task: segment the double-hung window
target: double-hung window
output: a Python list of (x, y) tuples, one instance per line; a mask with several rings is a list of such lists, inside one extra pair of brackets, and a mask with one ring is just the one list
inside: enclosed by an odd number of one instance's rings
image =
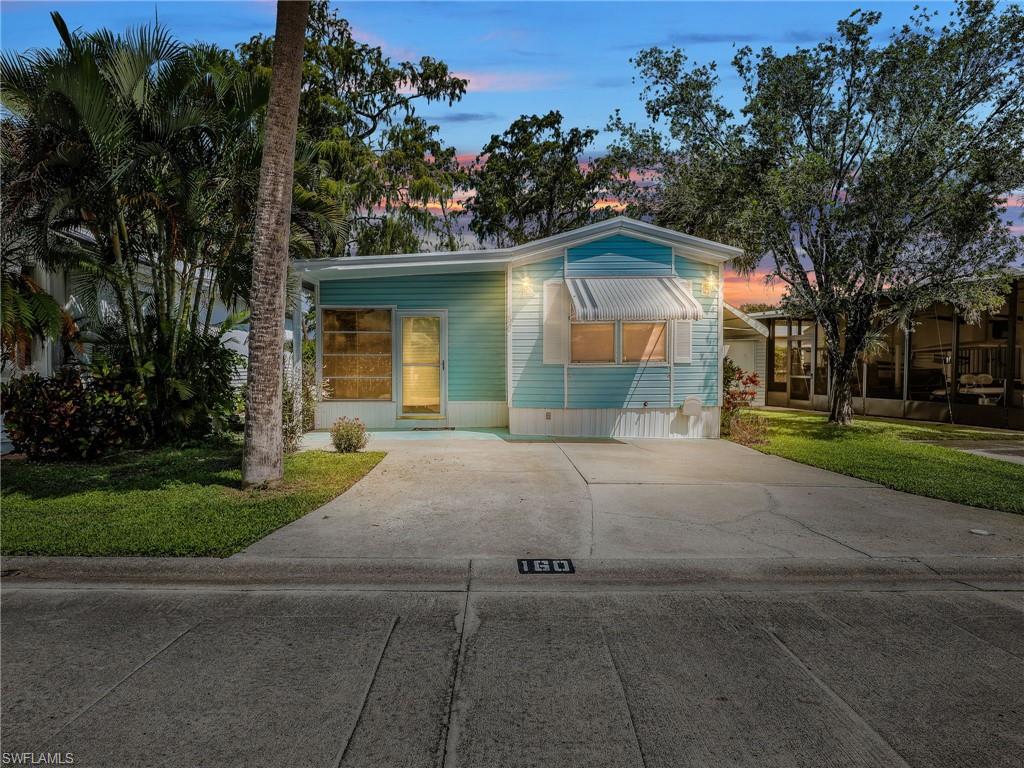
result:
[(667, 322), (622, 322), (622, 359), (623, 363), (638, 362), (642, 363), (655, 362), (662, 363), (667, 362)]
[(616, 324), (612, 322), (589, 322), (583, 323), (573, 322), (571, 326), (571, 363), (612, 364), (616, 363), (616, 349), (615, 336)]
[(392, 312), (388, 309), (322, 309), (322, 316), (322, 377), (325, 398), (331, 400), (392, 400)]
[(667, 325), (666, 321), (654, 322), (572, 322), (570, 335), (571, 363), (601, 365), (667, 363)]

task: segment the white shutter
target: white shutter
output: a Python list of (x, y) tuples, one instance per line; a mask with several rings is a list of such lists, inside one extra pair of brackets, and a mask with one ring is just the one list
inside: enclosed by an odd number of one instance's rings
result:
[(569, 314), (567, 293), (564, 283), (560, 278), (544, 281), (543, 288), (543, 364), (565, 364), (568, 359), (569, 333)]
[(673, 357), (674, 363), (690, 363), (692, 360), (692, 320), (676, 320), (674, 323), (674, 332)]

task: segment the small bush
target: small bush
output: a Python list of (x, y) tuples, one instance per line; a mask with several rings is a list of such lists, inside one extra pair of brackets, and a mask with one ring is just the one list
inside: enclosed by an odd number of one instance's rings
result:
[(728, 434), (732, 441), (748, 446), (762, 445), (768, 443), (768, 420), (761, 414), (749, 411), (741, 411), (734, 414), (729, 425)]
[(344, 453), (356, 452), (364, 448), (369, 440), (365, 426), (358, 418), (354, 419), (342, 417), (335, 422), (330, 429), (331, 439), (337, 451)]
[(745, 372), (728, 357), (724, 359), (723, 372), (723, 406), (721, 412), (721, 429), (723, 435), (730, 435), (733, 423), (741, 410), (749, 407), (757, 395), (757, 387), (761, 384), (759, 376), (756, 372)]
[(84, 372), (78, 367), (69, 366), (50, 378), (33, 373), (14, 378), (2, 387), (4, 426), (15, 449), (34, 460), (91, 459), (124, 448), (143, 444), (147, 437), (144, 424), (147, 403), (145, 393), (140, 386), (126, 382), (116, 369), (98, 366)]

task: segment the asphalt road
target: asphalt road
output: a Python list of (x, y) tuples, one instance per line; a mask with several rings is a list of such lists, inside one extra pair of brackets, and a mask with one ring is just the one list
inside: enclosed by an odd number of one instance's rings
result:
[(2, 751), (72, 755), (76, 766), (297, 766), (593, 766), (624, 767), (797, 766), (1020, 766), (1024, 755), (1024, 585), (1020, 558), (674, 561), (578, 560), (574, 575), (520, 575), (513, 560), (335, 561), (54, 561), (9, 558), (4, 561), (2, 633)]

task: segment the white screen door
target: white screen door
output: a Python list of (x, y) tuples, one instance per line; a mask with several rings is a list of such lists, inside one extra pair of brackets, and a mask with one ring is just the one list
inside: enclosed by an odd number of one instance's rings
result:
[(444, 418), (446, 397), (445, 316), (438, 314), (402, 314), (401, 319), (401, 353), (402, 357), (401, 372), (401, 409), (403, 417)]

